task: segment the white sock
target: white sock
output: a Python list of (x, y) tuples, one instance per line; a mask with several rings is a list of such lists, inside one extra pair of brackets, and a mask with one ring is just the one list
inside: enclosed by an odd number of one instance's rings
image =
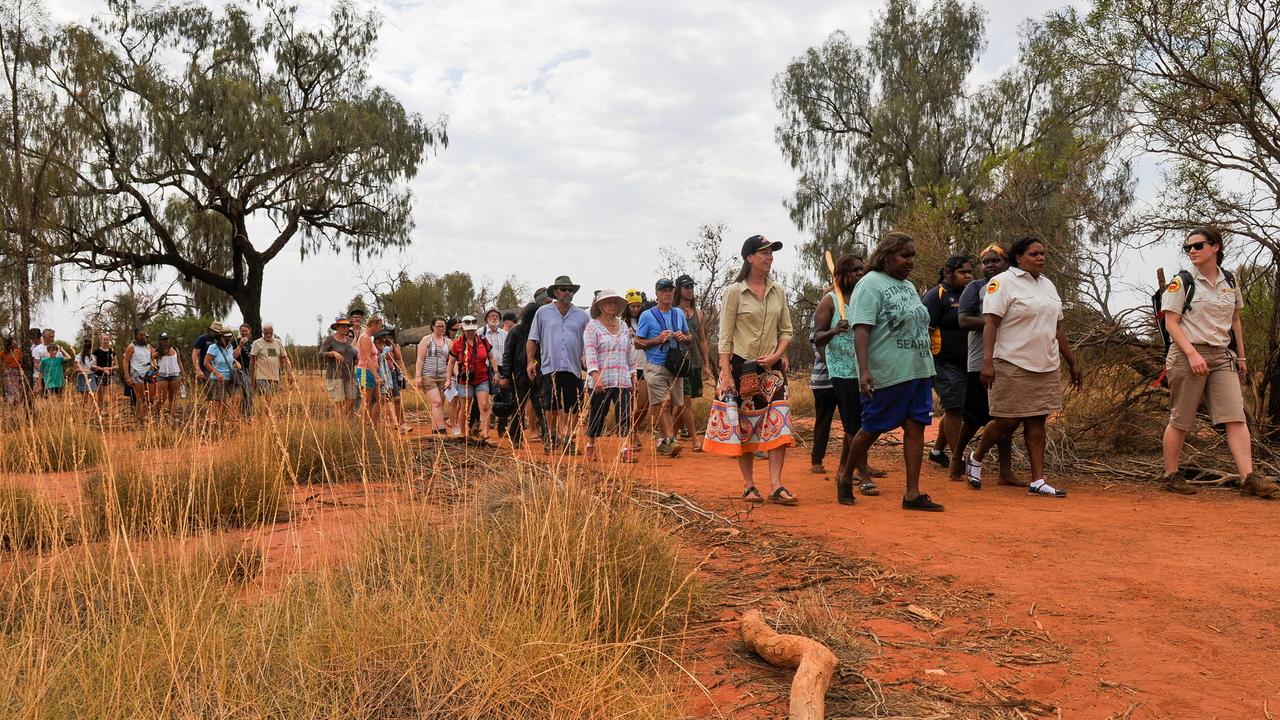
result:
[(967, 461), (966, 474), (980, 481), (982, 473), (982, 464), (974, 458), (974, 452), (970, 452)]

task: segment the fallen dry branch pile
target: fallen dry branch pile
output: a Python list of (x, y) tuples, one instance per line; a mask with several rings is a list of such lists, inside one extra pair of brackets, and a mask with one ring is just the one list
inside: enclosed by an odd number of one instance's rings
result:
[(773, 665), (796, 669), (790, 692), (789, 720), (822, 720), (825, 716), (825, 696), (838, 662), (837, 658), (827, 647), (812, 639), (796, 635), (781, 635), (768, 626), (759, 610), (751, 610), (740, 619), (740, 629), (743, 642), (748, 648)]

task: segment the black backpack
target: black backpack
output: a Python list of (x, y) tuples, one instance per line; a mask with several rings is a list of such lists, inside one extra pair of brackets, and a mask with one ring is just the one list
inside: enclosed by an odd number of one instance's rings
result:
[[(1151, 297), (1155, 320), (1167, 354), (1172, 342), (1162, 312), (1162, 296), (1167, 291), (1167, 287), (1160, 287)], [(1185, 291), (1185, 299), (1181, 314), (1184, 315), (1192, 309), (1192, 303), (1196, 290), (1193, 274), (1186, 270), (1181, 270), (1174, 277), (1180, 281)], [(1233, 353), (1237, 352), (1238, 346), (1237, 339), (1233, 328), (1229, 333), (1228, 349)], [(1223, 275), (1230, 288), (1236, 288), (1236, 279), (1231, 271), (1222, 268)]]

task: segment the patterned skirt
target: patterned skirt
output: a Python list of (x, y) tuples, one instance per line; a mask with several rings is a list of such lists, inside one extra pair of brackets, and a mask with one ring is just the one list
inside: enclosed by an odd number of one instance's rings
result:
[(779, 369), (743, 372), (745, 361), (734, 354), (731, 359), (732, 378), (739, 394), (716, 398), (713, 402), (705, 435), (704, 451), (713, 454), (736, 457), (760, 451), (767, 451), (796, 444), (791, 427), (791, 415), (785, 374)]
[(19, 368), (6, 368), (4, 372), (4, 376), (3, 396), (6, 403), (10, 405), (15, 405), (22, 399), (25, 391), (24, 384), (23, 371)]

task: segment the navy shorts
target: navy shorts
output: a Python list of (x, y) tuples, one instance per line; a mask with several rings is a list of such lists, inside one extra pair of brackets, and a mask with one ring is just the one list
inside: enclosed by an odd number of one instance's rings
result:
[(902, 427), (908, 419), (924, 425), (931, 425), (932, 413), (932, 378), (912, 380), (886, 387), (877, 387), (870, 398), (862, 397), (862, 429), (869, 433), (878, 434)]

